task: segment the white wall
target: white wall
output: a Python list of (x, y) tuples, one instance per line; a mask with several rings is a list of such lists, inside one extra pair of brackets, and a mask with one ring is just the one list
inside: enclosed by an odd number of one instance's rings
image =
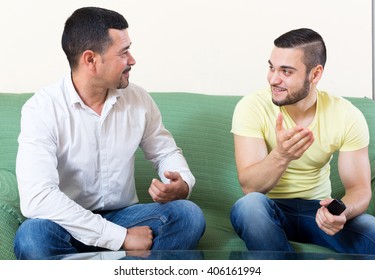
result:
[(58, 79), (69, 71), (68, 64), (60, 44), (61, 34), (65, 20), (75, 9), (84, 6), (99, 6), (115, 10), (123, 14), (130, 24), (130, 36), (133, 42), (131, 51), (138, 62), (131, 72), (131, 81), (140, 85), (150, 91), (181, 91), (214, 94), (245, 95), (266, 86), (267, 62), (275, 38), (292, 28), (309, 27), (319, 32), (325, 40), (328, 50), (328, 59), (324, 76), (318, 88), (328, 90), (334, 94), (346, 96), (372, 97), (372, 11), (371, 0), (343, 0), (339, 1), (319, 0), (310, 1), (302, 0), (108, 0), (59, 0), (14, 0), (2, 2), (0, 10), (0, 92), (32, 92)]

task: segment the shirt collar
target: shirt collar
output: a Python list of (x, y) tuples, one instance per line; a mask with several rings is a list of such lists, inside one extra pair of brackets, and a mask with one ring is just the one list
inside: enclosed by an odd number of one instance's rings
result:
[(70, 100), (70, 104), (73, 106), (75, 104), (80, 103), (81, 105), (85, 105), (84, 104), (82, 100), (75, 89), (72, 79), (71, 74), (70, 74), (65, 77), (65, 83)]
[[(86, 106), (82, 100), (74, 87), (72, 79), (71, 74), (70, 74), (66, 76), (65, 81), (65, 82), (69, 96), (71, 106), (74, 106), (74, 104), (81, 104), (81, 106), (86, 107)], [(107, 102), (111, 105), (115, 104), (117, 100), (120, 96), (122, 91), (118, 90), (114, 90), (110, 89), (109, 88), (107, 97), (105, 102)]]

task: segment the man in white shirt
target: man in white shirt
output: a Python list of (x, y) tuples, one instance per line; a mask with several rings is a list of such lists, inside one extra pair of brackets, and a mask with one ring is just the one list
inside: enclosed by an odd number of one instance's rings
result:
[[(205, 229), (205, 222), (202, 212), (198, 206), (187, 200), (195, 181), (186, 161), (171, 135), (163, 126), (159, 110), (147, 92), (138, 86), (129, 83), (129, 72), (136, 62), (129, 51), (131, 43), (128, 33), (128, 24), (124, 17), (116, 12), (94, 7), (77, 9), (66, 22), (62, 38), (62, 45), (72, 72), (58, 83), (40, 90), (23, 106), (16, 168), (22, 212), (28, 219), (20, 226), (15, 239), (15, 254), (18, 259), (48, 259), (58, 255), (107, 249), (112, 250), (123, 249), (127, 251), (154, 250), (194, 249)], [(155, 203), (139, 204), (135, 188), (134, 173), (135, 152), (139, 146), (157, 170), (161, 180), (153, 179), (149, 188), (149, 193)]]

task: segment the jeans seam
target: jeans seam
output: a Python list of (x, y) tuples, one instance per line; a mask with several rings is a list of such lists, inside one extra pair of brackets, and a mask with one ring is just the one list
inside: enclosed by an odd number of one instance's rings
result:
[(130, 227), (137, 226), (139, 224), (141, 224), (151, 220), (158, 220), (162, 221), (163, 225), (164, 224), (168, 221), (167, 220), (164, 216), (150, 216), (148, 217), (143, 219), (129, 225), (126, 227)]

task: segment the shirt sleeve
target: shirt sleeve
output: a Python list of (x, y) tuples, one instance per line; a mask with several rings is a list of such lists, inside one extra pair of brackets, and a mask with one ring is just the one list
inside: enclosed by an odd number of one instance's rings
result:
[(260, 117), (266, 115), (262, 111), (263, 106), (260, 105), (258, 100), (255, 95), (247, 95), (242, 98), (237, 104), (234, 111), (232, 121), (232, 127), (231, 132), (237, 135), (247, 137), (264, 138), (263, 131), (262, 122), (264, 125), (264, 121)]
[(195, 178), (190, 170), (187, 162), (182, 153), (182, 151), (177, 145), (170, 132), (164, 127), (159, 109), (148, 93), (145, 93), (145, 101), (148, 105), (149, 109), (148, 110), (147, 121), (144, 135), (140, 144), (140, 146), (144, 152), (146, 159), (150, 160), (157, 171), (160, 178), (164, 183), (169, 183), (169, 179), (165, 178), (164, 173), (166, 171), (175, 171), (179, 172), (184, 181), (188, 184), (189, 190), (188, 199), (195, 184)]
[(348, 109), (346, 113), (346, 122), (345, 120), (346, 131), (343, 138), (341, 148), (340, 146), (340, 151), (353, 151), (358, 150), (365, 147), (369, 145), (369, 131), (367, 123), (365, 118), (360, 110), (356, 106), (349, 104), (352, 105)]
[(53, 122), (52, 104), (39, 104), (36, 98), (31, 98), (24, 106), (22, 110), (21, 125), (21, 131), (18, 139), (19, 143), (16, 165), (16, 169), (20, 198), (21, 210), (24, 216), (30, 218), (35, 218), (48, 219), (58, 224), (68, 231), (73, 237), (85, 244), (115, 250), (120, 249), (126, 236), (126, 229), (110, 222), (100, 216), (85, 209), (71, 199), (59, 189), (59, 177), (57, 169), (57, 144), (59, 140)]

